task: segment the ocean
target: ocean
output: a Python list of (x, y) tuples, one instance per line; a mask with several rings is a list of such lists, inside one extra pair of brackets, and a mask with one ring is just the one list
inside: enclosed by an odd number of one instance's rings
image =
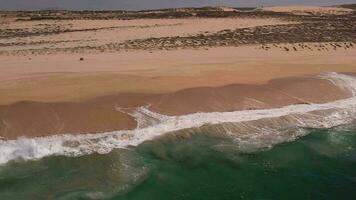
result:
[(185, 200), (192, 199), (299, 199), (356, 199), (356, 126), (349, 125), (328, 129), (303, 129), (309, 134), (297, 140), (250, 152), (245, 152), (236, 147), (236, 142), (230, 139), (221, 137), (207, 136), (203, 133), (198, 133), (189, 137), (164, 138), (152, 141), (145, 142), (135, 147), (114, 150), (108, 154), (94, 154), (77, 157), (51, 156), (35, 161), (23, 161), (11, 162), (0, 167), (0, 199), (4, 200), (39, 199), (59, 199), (63, 200), (76, 199), (143, 199), (147, 200), (168, 199)]
[(0, 141), (0, 200), (77, 199), (142, 199), (146, 200), (167, 199), (187, 200), (236, 199), (356, 199), (356, 96), (356, 79), (348, 75), (332, 73), (323, 76), (338, 86), (353, 91), (354, 97), (347, 99), (324, 104), (302, 104), (273, 109), (240, 111), (217, 113), (198, 113), (182, 116), (166, 116), (151, 112), (146, 108), (138, 108), (132, 115), (139, 121), (139, 127), (132, 131), (119, 131), (107, 133), (78, 135), (63, 135), (38, 138), (20, 138), (16, 140)]

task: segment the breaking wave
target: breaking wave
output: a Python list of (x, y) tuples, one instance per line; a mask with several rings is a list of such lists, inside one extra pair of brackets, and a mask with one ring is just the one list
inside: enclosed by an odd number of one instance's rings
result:
[(242, 151), (248, 152), (263, 148), (268, 148), (279, 143), (293, 140), (308, 133), (306, 130), (301, 128), (328, 128), (344, 124), (351, 123), (356, 117), (356, 78), (349, 75), (334, 73), (321, 74), (321, 77), (330, 81), (341, 88), (352, 91), (353, 97), (346, 99), (323, 104), (306, 104), (292, 105), (280, 108), (259, 110), (249, 110), (228, 112), (197, 113), (180, 116), (167, 116), (152, 112), (144, 107), (140, 107), (130, 114), (135, 117), (138, 122), (138, 128), (134, 130), (127, 130), (110, 132), (97, 134), (67, 135), (60, 135), (37, 138), (20, 138), (16, 140), (0, 141), (0, 164), (4, 164), (13, 160), (32, 160), (41, 158), (52, 155), (79, 156), (94, 153), (104, 154), (118, 148), (126, 148), (130, 146), (135, 146), (145, 141), (154, 139), (159, 136), (166, 136), (187, 135), (198, 133), (220, 135), (226, 137), (231, 137), (236, 143), (236, 148)]

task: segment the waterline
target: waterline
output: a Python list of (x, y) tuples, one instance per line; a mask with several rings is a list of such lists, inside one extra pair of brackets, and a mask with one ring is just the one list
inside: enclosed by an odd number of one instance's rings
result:
[[(260, 110), (249, 110), (229, 112), (196, 113), (182, 116), (165, 116), (151, 111), (143, 107), (137, 109), (136, 114), (139, 124), (142, 124), (142, 116), (145, 115), (156, 120), (151, 125), (133, 130), (118, 131), (96, 134), (68, 135), (60, 135), (38, 138), (20, 138), (16, 140), (0, 141), (0, 164), (4, 164), (12, 160), (34, 160), (53, 155), (78, 156), (94, 153), (105, 154), (110, 152), (114, 149), (137, 145), (145, 141), (170, 133), (210, 125), (210, 126), (228, 123), (238, 127), (241, 123), (252, 122), (247, 126), (255, 126), (247, 133), (235, 132), (233, 128), (222, 127), (231, 137), (235, 137), (241, 143), (257, 143), (256, 147), (261, 147), (270, 146), (278, 143), (295, 139), (305, 134), (303, 132), (283, 135), (280, 129), (284, 129), (286, 124), (291, 124), (295, 127), (320, 128), (328, 128), (349, 123), (356, 117), (356, 96), (351, 98), (323, 104), (306, 104), (292, 105), (280, 108)], [(346, 88), (356, 94), (356, 78), (351, 76), (334, 73), (323, 74), (322, 77), (331, 81), (336, 85), (342, 88)], [(255, 122), (261, 120), (272, 119), (279, 123), (278, 128), (266, 126), (259, 127)], [(269, 142), (265, 143), (267, 137)], [(287, 120), (292, 123), (286, 123)]]

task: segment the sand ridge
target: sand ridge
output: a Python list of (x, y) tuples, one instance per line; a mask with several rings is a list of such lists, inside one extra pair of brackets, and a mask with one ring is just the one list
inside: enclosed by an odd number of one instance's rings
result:
[(314, 6), (294, 5), (290, 5), (288, 6), (277, 6), (265, 7), (261, 8), (262, 10), (267, 11), (278, 12), (291, 13), (297, 15), (340, 15), (349, 14), (353, 12), (353, 9), (338, 7), (326, 7)]

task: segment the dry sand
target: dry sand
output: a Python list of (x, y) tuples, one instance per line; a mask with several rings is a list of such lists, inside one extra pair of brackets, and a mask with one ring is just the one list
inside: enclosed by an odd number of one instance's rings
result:
[(298, 15), (307, 15), (311, 14), (318, 15), (342, 15), (351, 13), (353, 10), (348, 8), (334, 7), (326, 7), (310, 6), (297, 5), (293, 6), (276, 6), (266, 7), (260, 8), (265, 11), (281, 12), (288, 13), (292, 13)]
[[(266, 51), (259, 49), (259, 46), (242, 46), (244, 47), (214, 48), (207, 50), (187, 50), (155, 51), (151, 53), (144, 51), (136, 51), (124, 53), (110, 53), (79, 55), (43, 55), (34, 57), (30, 60), (26, 57), (14, 57), (10, 56), (0, 57), (1, 64), (0, 69), (0, 89), (1, 93), (0, 104), (8, 104), (23, 100), (52, 102), (63, 101), (82, 101), (99, 96), (103, 96), (121, 92), (155, 93), (170, 92), (188, 88), (207, 86), (214, 87), (237, 83), (248, 84), (261, 84), (273, 79), (286, 77), (307, 75), (333, 71), (340, 72), (355, 72), (356, 48), (345, 50), (313, 52), (307, 51), (288, 52), (277, 49)], [(79, 57), (84, 57), (84, 61), (79, 61)]]
[[(115, 42), (123, 42), (127, 40), (152, 38), (195, 35), (200, 34), (213, 33), (222, 30), (232, 30), (238, 28), (245, 28), (266, 25), (273, 25), (290, 24), (290, 22), (275, 18), (190, 18), (186, 19), (147, 19), (125, 20), (61, 20), (21, 21), (3, 24), (1, 29), (14, 30), (24, 30), (31, 36), (25, 37), (21, 36), (9, 38), (0, 39), (0, 43), (5, 45), (0, 47), (0, 51), (22, 50), (27, 49), (60, 48), (71, 48), (81, 46), (96, 46), (108, 44)], [(41, 31), (43, 34), (34, 34)], [(45, 34), (47, 32), (51, 32), (51, 34)]]

